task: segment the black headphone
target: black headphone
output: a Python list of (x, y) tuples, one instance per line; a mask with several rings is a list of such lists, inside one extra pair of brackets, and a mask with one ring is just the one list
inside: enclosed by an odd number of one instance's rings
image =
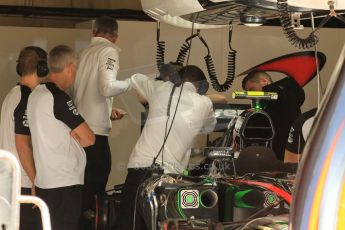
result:
[(160, 75), (155, 79), (158, 80), (169, 81), (173, 83), (176, 87), (180, 85), (181, 85), (182, 81), (178, 71), (183, 67), (179, 65), (174, 63), (169, 63), (167, 64), (163, 64), (159, 69)]
[(199, 86), (198, 91), (197, 89), (198, 94), (203, 95), (205, 95), (207, 92), (209, 88), (209, 82), (207, 80), (203, 80), (199, 82)]
[[(167, 80), (165, 79), (168, 75), (168, 80), (173, 83), (176, 87), (180, 86), (184, 81), (180, 76), (184, 74), (184, 70), (181, 71), (182, 68), (186, 68), (178, 64), (173, 63), (169, 63), (167, 64), (163, 64), (160, 68), (160, 73), (159, 77), (156, 78), (156, 80)], [(201, 70), (200, 70), (202, 74), (200, 74), (200, 76), (202, 80), (198, 81), (199, 86), (197, 90), (197, 93), (201, 95), (205, 95), (209, 88), (209, 84), (206, 78), (203, 74)], [(190, 67), (188, 68), (197, 68), (194, 66)]]
[[(47, 61), (47, 53), (42, 48), (33, 46), (29, 46), (25, 48), (20, 52), (22, 53), (25, 50), (33, 50), (37, 55), (39, 59), (37, 63), (36, 70), (38, 78), (39, 77), (44, 77), (48, 75), (49, 71), (48, 65), (46, 59)], [(21, 54), (19, 56), (19, 59), (17, 60), (16, 71), (19, 76), (22, 76), (20, 65)]]
[(176, 70), (172, 72), (169, 76), (169, 81), (173, 83), (176, 87), (181, 85), (182, 84), (182, 80), (179, 74), (177, 69), (174, 69)]
[[(174, 67), (174, 71), (171, 72), (169, 76), (169, 79), (176, 87), (181, 85), (183, 82), (182, 78), (181, 77), (179, 72), (182, 67), (183, 66), (179, 66), (173, 65)], [(197, 83), (199, 83), (199, 86), (197, 90), (197, 93), (201, 95), (205, 95), (207, 92), (209, 88), (209, 84), (206, 78), (205, 78)]]
[(196, 66), (192, 65), (191, 65), (180, 68), (178, 74), (179, 80), (179, 84), (183, 83), (185, 80), (186, 75), (185, 77), (186, 72), (189, 72), (187, 75), (191, 74), (189, 71), (193, 72), (192, 73), (192, 75), (196, 76), (198, 77), (194, 77), (192, 81), (189, 82), (195, 82), (198, 84), (197, 93), (201, 95), (205, 95), (207, 92), (209, 88), (209, 84), (204, 74), (200, 68)]

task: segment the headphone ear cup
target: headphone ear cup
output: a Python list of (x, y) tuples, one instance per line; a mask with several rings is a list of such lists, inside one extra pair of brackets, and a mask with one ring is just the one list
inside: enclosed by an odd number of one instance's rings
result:
[(181, 78), (177, 71), (175, 71), (169, 76), (169, 80), (176, 86), (180, 86), (182, 82)]
[(209, 84), (207, 80), (202, 80), (204, 81), (201, 81), (197, 92), (199, 93), (197, 94), (204, 95), (207, 93), (207, 92), (209, 88)]
[(19, 64), (17, 61), (16, 68), (16, 73), (20, 76), (22, 76), (19, 66)]
[(48, 75), (49, 71), (49, 69), (46, 61), (40, 60), (42, 61), (38, 61), (37, 66), (37, 76), (40, 77), (44, 77)]

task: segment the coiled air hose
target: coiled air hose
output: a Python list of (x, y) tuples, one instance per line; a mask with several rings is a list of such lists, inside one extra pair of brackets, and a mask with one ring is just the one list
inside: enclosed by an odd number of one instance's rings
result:
[(298, 36), (292, 25), (291, 18), (289, 13), (287, 0), (277, 0), (277, 7), (279, 12), (279, 16), (283, 31), (286, 36), (291, 44), (300, 49), (307, 49), (311, 48), (317, 44), (319, 40), (314, 31), (310, 33), (308, 37), (303, 39)]
[(228, 40), (229, 46), (228, 58), (227, 71), (227, 76), (225, 82), (222, 84), (219, 83), (215, 69), (214, 63), (212, 58), (210, 54), (210, 51), (208, 46), (201, 36), (199, 36), (200, 39), (203, 43), (207, 49), (208, 53), (204, 58), (211, 83), (212, 87), (217, 91), (219, 92), (223, 92), (229, 89), (231, 86), (233, 82), (235, 75), (236, 59), (236, 55), (237, 51), (233, 49), (232, 49), (231, 45), (232, 31), (232, 26), (231, 24), (229, 31), (229, 42)]
[(232, 23), (229, 30), (229, 42), (228, 40), (230, 50), (228, 54), (228, 66), (226, 81), (222, 84), (219, 83), (215, 69), (214, 63), (212, 58), (210, 54), (210, 50), (206, 42), (200, 34), (200, 30), (197, 30), (197, 32), (186, 39), (184, 44), (180, 48), (176, 61), (176, 63), (180, 65), (184, 65), (185, 59), (191, 47), (191, 40), (196, 37), (200, 38), (199, 39), (207, 49), (207, 54), (204, 58), (212, 87), (219, 92), (223, 92), (229, 89), (233, 82), (235, 76), (236, 56), (237, 51), (231, 48), (232, 28)]
[(189, 42), (185, 42), (181, 47), (178, 54), (176, 61), (177, 64), (182, 65), (183, 65), (189, 49), (190, 49), (190, 44)]
[(186, 38), (184, 43), (181, 47), (179, 51), (178, 55), (176, 59), (176, 63), (182, 66), (184, 65), (185, 59), (187, 56), (188, 52), (191, 47), (191, 40), (200, 34), (200, 30), (197, 30), (197, 33), (193, 34), (187, 38)]
[(160, 70), (161, 66), (165, 63), (165, 41), (160, 41), (160, 22), (157, 22), (157, 33), (156, 40), (157, 44), (156, 61), (158, 70)]

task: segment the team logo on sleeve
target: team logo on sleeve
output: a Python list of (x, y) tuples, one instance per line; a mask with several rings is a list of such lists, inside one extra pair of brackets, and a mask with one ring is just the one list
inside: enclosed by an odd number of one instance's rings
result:
[(293, 143), (294, 137), (294, 133), (293, 135), (294, 129), (295, 128), (291, 127), (288, 138), (288, 143)]
[(24, 127), (29, 127), (29, 125), (27, 115), (27, 110), (25, 110), (25, 114), (24, 112), (22, 123)]
[(70, 111), (73, 111), (71, 112), (75, 115), (79, 115), (78, 111), (72, 100), (71, 100), (67, 102), (68, 107)]
[(114, 70), (115, 65), (113, 64), (117, 61), (115, 59), (109, 58), (108, 57), (106, 64), (107, 69), (112, 70)]

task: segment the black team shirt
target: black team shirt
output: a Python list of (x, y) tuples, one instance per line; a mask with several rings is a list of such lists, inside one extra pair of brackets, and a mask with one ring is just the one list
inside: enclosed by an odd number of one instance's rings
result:
[(278, 158), (276, 159), (283, 161), (285, 149), (290, 129), (295, 119), (302, 113), (300, 108), (303, 103), (305, 98), (305, 94), (303, 89), (292, 77), (287, 77), (264, 87), (262, 91), (269, 92), (276, 92), (278, 95), (278, 101), (267, 101), (264, 106), (264, 110), (269, 114), (272, 119), (275, 130), (275, 136), (273, 140), (273, 150)]

